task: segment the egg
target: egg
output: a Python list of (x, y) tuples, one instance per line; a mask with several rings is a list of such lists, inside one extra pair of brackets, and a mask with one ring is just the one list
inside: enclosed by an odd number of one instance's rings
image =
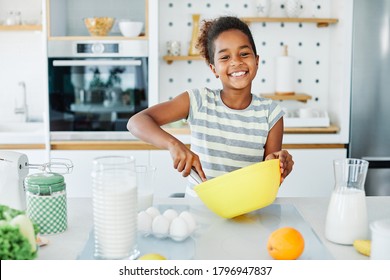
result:
[(177, 217), (173, 219), (171, 223), (169, 233), (171, 238), (176, 241), (181, 241), (185, 239), (189, 236), (189, 229), (186, 221), (181, 217)]
[(144, 234), (148, 234), (151, 233), (152, 229), (152, 223), (153, 219), (152, 218), (149, 214), (144, 211), (140, 211), (137, 216), (137, 221), (138, 231)]
[(160, 211), (156, 208), (154, 207), (150, 207), (148, 208), (144, 211), (152, 217), (153, 220), (156, 216), (160, 215)]
[(169, 219), (171, 222), (174, 218), (178, 217), (178, 213), (173, 209), (168, 209), (164, 211), (163, 215)]
[(190, 234), (196, 229), (196, 223), (195, 219), (191, 213), (187, 211), (184, 211), (180, 213), (179, 217), (183, 218), (186, 222), (188, 226)]
[(162, 215), (159, 215), (155, 217), (152, 222), (152, 229), (153, 235), (157, 237), (158, 238), (164, 238), (168, 235), (170, 226), (170, 222), (169, 219)]

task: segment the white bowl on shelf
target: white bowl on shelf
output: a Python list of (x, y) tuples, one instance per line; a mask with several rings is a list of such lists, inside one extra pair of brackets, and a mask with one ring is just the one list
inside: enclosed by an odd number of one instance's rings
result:
[(143, 22), (134, 21), (126, 20), (121, 20), (118, 24), (121, 34), (125, 37), (135, 37), (140, 35), (142, 31), (144, 24)]

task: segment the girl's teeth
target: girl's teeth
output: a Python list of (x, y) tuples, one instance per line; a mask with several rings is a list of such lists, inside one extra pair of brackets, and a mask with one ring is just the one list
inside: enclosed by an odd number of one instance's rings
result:
[(233, 72), (231, 75), (231, 76), (236, 77), (244, 75), (246, 73), (243, 71), (241, 72)]

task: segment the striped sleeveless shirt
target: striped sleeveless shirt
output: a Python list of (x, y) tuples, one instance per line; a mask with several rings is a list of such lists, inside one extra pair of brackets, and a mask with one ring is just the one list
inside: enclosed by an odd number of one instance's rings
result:
[(238, 110), (232, 109), (226, 106), (221, 99), (220, 95), (221, 89), (213, 90), (206, 88), (188, 90), (190, 101), (190, 109), (188, 120), (191, 130), (191, 150), (199, 156), (204, 171), (208, 179), (210, 179), (263, 160), (264, 148), (269, 131), (284, 114), (279, 105), (272, 100), (263, 98), (252, 94), (252, 100), (250, 105), (246, 108), (242, 110)]

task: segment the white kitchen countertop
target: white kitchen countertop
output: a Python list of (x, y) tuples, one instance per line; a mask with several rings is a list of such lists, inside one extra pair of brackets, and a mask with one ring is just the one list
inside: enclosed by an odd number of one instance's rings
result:
[[(39, 249), (38, 259), (45, 260), (71, 260), (77, 258), (88, 240), (93, 225), (92, 206), (91, 198), (68, 198), (68, 228), (66, 232), (45, 237), (49, 239), (49, 244)], [(327, 198), (277, 198), (274, 204), (293, 204), (306, 222), (308, 222), (325, 247), (334, 259), (345, 260), (368, 260), (369, 258), (356, 252), (353, 246), (338, 245), (326, 240), (324, 236), (325, 220), (329, 199)], [(367, 204), (369, 221), (373, 221), (379, 219), (390, 218), (390, 196), (384, 196), (380, 197), (367, 197)], [(172, 205), (192, 203), (183, 198), (164, 198), (154, 202), (157, 204)]]
[[(81, 132), (71, 131), (49, 132), (44, 122), (26, 122), (4, 123), (0, 123), (0, 144), (43, 144), (47, 141), (71, 141), (134, 141), (139, 139), (126, 131), (98, 132), (89, 131)], [(338, 133), (311, 133), (307, 132), (305, 133), (285, 133), (284, 136), (283, 144), (341, 144), (345, 143), (342, 136)], [(190, 144), (190, 134), (187, 126), (179, 127), (170, 126), (166, 126), (167, 131), (185, 144)]]

